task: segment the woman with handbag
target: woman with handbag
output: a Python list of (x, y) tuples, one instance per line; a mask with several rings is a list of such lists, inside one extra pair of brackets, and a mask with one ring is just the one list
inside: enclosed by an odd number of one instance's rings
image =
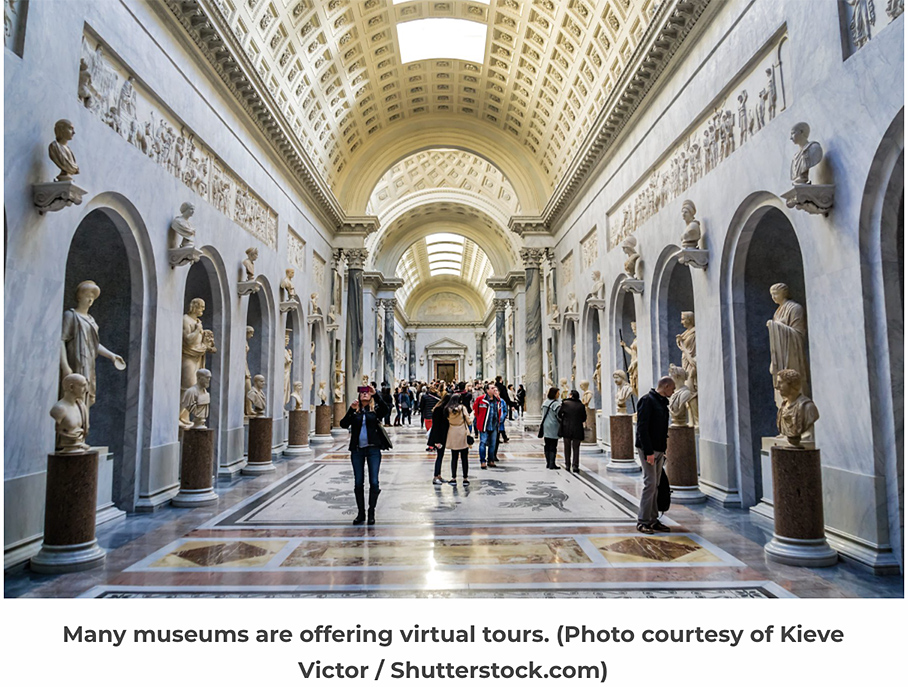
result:
[(538, 436), (544, 439), (544, 450), (547, 469), (559, 469), (556, 462), (560, 423), (558, 417), (558, 412), (561, 406), (561, 402), (558, 398), (559, 392), (557, 388), (553, 387), (548, 390), (546, 402), (545, 400), (542, 405), (543, 418), (539, 430)]
[(472, 421), (472, 416), (468, 408), (463, 402), (463, 394), (454, 394), (446, 406), (445, 413), (448, 427), (445, 445), (451, 452), (451, 465), (452, 477), (449, 483), (453, 485), (456, 481), (458, 457), (461, 461), (463, 474), (463, 484), (468, 486), (468, 458), (469, 446), (474, 442), (469, 428)]
[(430, 450), (435, 450), (437, 454), (434, 469), (433, 485), (445, 484), (441, 473), (447, 437), (448, 425), (446, 411), (448, 397), (444, 389), (440, 393), (441, 398), (437, 402), (431, 412), (430, 426), (427, 441)]
[(586, 406), (581, 402), (578, 390), (572, 390), (568, 399), (564, 400), (557, 414), (560, 423), (561, 431), (560, 436), (564, 439), (565, 468), (574, 472), (579, 473), (579, 457), (580, 445), (584, 437), (584, 427), (586, 420)]
[[(349, 447), (354, 474), (354, 492), (357, 508), (357, 516), (353, 521), (353, 525), (361, 525), (364, 521), (369, 525), (375, 524), (375, 508), (380, 491), (379, 484), (379, 472), (381, 460), (381, 451), (393, 448), (380, 420), (390, 412), (380, 395), (375, 395), (373, 387), (361, 386), (358, 390), (358, 399), (351, 404), (346, 414), (340, 421), (340, 426), (345, 429), (350, 429), (351, 435)], [(366, 467), (368, 469), (370, 488), (369, 495), (368, 521), (365, 512), (364, 484)]]

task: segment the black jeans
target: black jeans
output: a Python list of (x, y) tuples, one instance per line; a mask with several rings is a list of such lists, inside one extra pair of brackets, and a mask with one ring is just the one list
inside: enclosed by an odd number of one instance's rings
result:
[[(564, 438), (564, 445), (565, 461), (566, 465), (569, 469), (574, 468), (579, 468), (580, 449), (581, 439), (574, 439)], [(572, 452), (573, 454), (573, 464), (572, 461)]]
[(435, 461), (434, 474), (436, 476), (441, 476), (442, 466), (445, 451), (444, 447), (436, 449), (437, 456)]
[(462, 466), (463, 478), (468, 479), (468, 454), (469, 448), (457, 450), (451, 449), (451, 461), (452, 479), (456, 479), (457, 473), (457, 460), (459, 456), (460, 458)]
[(544, 454), (546, 458), (547, 466), (555, 464), (557, 453), (558, 439), (545, 437), (544, 440)]
[(404, 420), (406, 420), (407, 424), (411, 424), (411, 412), (409, 408), (404, 408), (402, 407), (400, 412), (401, 416), (400, 424), (402, 425)]

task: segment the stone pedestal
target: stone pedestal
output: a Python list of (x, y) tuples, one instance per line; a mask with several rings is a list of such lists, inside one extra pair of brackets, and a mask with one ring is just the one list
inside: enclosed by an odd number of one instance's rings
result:
[(596, 410), (587, 406), (586, 409), (586, 422), (585, 426), (583, 444), (596, 444), (597, 440), (596, 419)]
[(773, 488), (774, 518), (774, 535), (772, 540), (764, 546), (765, 556), (768, 561), (794, 566), (811, 567), (828, 567), (837, 563), (838, 554), (829, 546), (825, 536), (824, 516), (820, 451), (816, 449), (799, 449), (773, 445), (771, 449)]
[(246, 475), (256, 475), (271, 472), (275, 470), (272, 460), (272, 442), (273, 420), (269, 417), (250, 417), (248, 423), (248, 449), (247, 464), (241, 472)]
[(611, 460), (606, 467), (607, 471), (622, 473), (631, 473), (642, 472), (634, 457), (634, 429), (632, 415), (611, 415), (610, 420), (610, 438)]
[(340, 420), (345, 416), (346, 412), (346, 405), (343, 403), (334, 402), (333, 407), (333, 428), (340, 428)]
[(288, 446), (283, 452), (285, 456), (292, 456), (311, 455), (313, 451), (309, 445), (309, 411), (305, 410), (293, 410), (289, 412), (289, 429)]
[(76, 453), (55, 453), (49, 455), (46, 482), (44, 537), (41, 549), (31, 560), (30, 567), (34, 572), (52, 574), (85, 570), (102, 564), (107, 553), (99, 547), (95, 535), (95, 518), (98, 482), (98, 452), (93, 450)]
[(706, 496), (700, 491), (697, 464), (695, 427), (673, 426), (668, 429), (668, 440), (666, 454), (665, 468), (672, 490), (672, 501), (684, 504), (701, 503), (706, 501)]
[(311, 443), (316, 444), (323, 444), (332, 443), (335, 439), (331, 436), (332, 414), (332, 407), (326, 404), (323, 404), (316, 407), (316, 421), (315, 434), (312, 438)]
[(41, 183), (33, 185), (33, 202), (39, 214), (43, 215), (49, 212), (58, 211), (73, 205), (80, 205), (87, 191), (79, 187), (71, 180)]
[(171, 505), (178, 507), (195, 507), (216, 504), (218, 497), (213, 488), (214, 450), (215, 430), (208, 428), (194, 428), (183, 431), (182, 454), (180, 476), (180, 491), (172, 498)]

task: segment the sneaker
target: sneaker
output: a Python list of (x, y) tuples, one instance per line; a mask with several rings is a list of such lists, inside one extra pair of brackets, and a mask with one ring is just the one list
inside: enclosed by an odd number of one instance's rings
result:
[(463, 485), (466, 486), (470, 484), (470, 482), (468, 479), (464, 478), (462, 482)]
[(485, 470), (487, 469), (487, 467), (486, 463), (482, 463), (481, 462), (480, 469)]
[(456, 485), (456, 478), (453, 478), (448, 481), (448, 484), (457, 486)]
[(575, 466), (572, 470), (572, 472), (577, 473), (579, 473), (580, 472), (579, 467), (577, 467)]
[(440, 485), (444, 484), (444, 479), (440, 476), (435, 476), (433, 480), (433, 484), (436, 485)]
[(636, 530), (641, 533), (648, 534), (654, 534), (655, 531), (649, 526), (642, 523), (637, 523)]
[(494, 461), (490, 460), (488, 462), (488, 466), (491, 467), (497, 467), (498, 461)]
[(671, 528), (665, 525), (658, 520), (650, 526), (653, 530), (661, 532), (671, 532)]

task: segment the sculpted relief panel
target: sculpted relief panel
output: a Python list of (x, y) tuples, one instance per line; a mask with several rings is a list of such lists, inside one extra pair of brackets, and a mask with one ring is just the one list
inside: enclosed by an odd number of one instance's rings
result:
[(426, 299), (418, 308), (416, 319), (421, 321), (438, 322), (472, 321), (478, 319), (473, 307), (463, 298), (453, 293), (437, 293)]
[(292, 228), (288, 227), (288, 257), (291, 265), (301, 272), (305, 272), (305, 257), (306, 243)]
[(158, 164), (248, 232), (274, 250), (277, 246), (277, 214), (266, 204), (174, 115), (154, 96), (140, 85), (129, 70), (111, 56), (103, 44), (87, 34), (83, 36), (79, 73), (78, 96), (81, 103), (107, 125), (151, 160)]
[(581, 259), (582, 271), (586, 272), (591, 267), (592, 267), (598, 258), (598, 232), (595, 226), (592, 231), (581, 241)]
[(608, 250), (616, 247), (667, 204), (685, 192), (737, 151), (742, 148), (790, 104), (783, 69), (788, 69), (788, 43), (786, 34), (779, 38), (763, 52), (747, 75), (726, 87), (714, 101), (709, 111), (694, 123), (680, 142), (664, 154), (651, 172), (637, 183), (632, 190), (608, 215)]

